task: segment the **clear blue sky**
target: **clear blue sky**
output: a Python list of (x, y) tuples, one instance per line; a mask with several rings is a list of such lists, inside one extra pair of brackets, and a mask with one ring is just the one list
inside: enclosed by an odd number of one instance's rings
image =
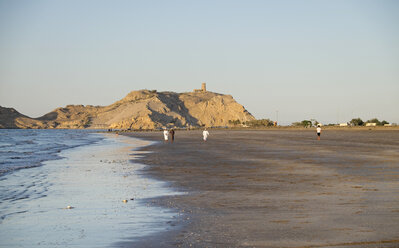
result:
[(34, 1), (0, 0), (0, 105), (15, 108), (22, 113), (36, 118), (56, 108), (70, 104), (108, 105), (120, 99), (132, 90), (145, 89), (184, 92), (200, 87), (201, 82), (206, 81), (209, 91), (230, 94), (257, 118), (270, 118), (275, 120), (277, 110), (279, 120), (282, 124), (313, 118), (325, 123), (347, 122), (353, 117), (360, 117), (365, 120), (375, 117), (399, 124), (399, 1), (375, 0), (297, 1), (187, 1), (148, 1), (84, 1), (64, 0)]

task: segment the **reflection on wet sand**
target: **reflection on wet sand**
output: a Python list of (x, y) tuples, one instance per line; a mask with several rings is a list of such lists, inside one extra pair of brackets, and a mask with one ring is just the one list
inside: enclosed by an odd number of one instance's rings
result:
[[(160, 143), (144, 148), (155, 153), (143, 157), (139, 161), (150, 165), (146, 171), (149, 175), (171, 182), (176, 186), (188, 191), (188, 195), (168, 197), (159, 199), (157, 204), (165, 206), (173, 206), (190, 213), (183, 230), (172, 232), (161, 237), (166, 247), (176, 245), (206, 247), (235, 247), (239, 246), (260, 247), (319, 247), (332, 246), (355, 247), (398, 247), (399, 241), (399, 131), (345, 131), (329, 130), (323, 131), (323, 140), (317, 141), (313, 131), (290, 130), (238, 131), (220, 131), (211, 131), (211, 137), (205, 145), (201, 140), (201, 132), (177, 131), (174, 146)], [(150, 140), (160, 140), (160, 133), (135, 133), (129, 135)]]

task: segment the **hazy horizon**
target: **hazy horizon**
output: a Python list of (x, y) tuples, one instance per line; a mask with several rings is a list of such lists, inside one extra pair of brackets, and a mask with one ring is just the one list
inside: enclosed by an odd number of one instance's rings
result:
[(153, 89), (161, 91), (188, 92), (200, 87), (202, 82), (206, 82), (209, 91), (231, 95), (258, 119), (265, 118), (278, 119), (283, 125), (306, 119), (315, 119), (325, 124), (345, 122), (358, 117), (366, 120), (375, 118), (399, 124), (399, 1), (287, 1), (65, 1), (16, 1), (0, 0), (0, 106), (14, 108), (23, 114), (33, 117), (39, 117), (55, 109), (69, 104), (108, 105), (124, 97), (132, 90)]

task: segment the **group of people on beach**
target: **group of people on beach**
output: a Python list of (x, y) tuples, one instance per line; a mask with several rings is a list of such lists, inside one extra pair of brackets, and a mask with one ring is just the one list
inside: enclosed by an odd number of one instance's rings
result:
[[(171, 138), (171, 141), (169, 142), (173, 143), (174, 142), (174, 138), (175, 132), (173, 128), (169, 130), (168, 131), (165, 127), (163, 133), (164, 137), (164, 141), (167, 142), (168, 142), (169, 138), (169, 134)], [(203, 137), (204, 142), (206, 142), (209, 135), (209, 133), (206, 128), (202, 131)], [(317, 140), (320, 140), (321, 132), (321, 125), (319, 124), (316, 129), (317, 136)]]
[[(172, 143), (174, 142), (174, 138), (175, 132), (173, 129), (168, 130), (165, 128), (164, 127), (163, 136), (164, 134), (164, 139), (165, 143), (168, 142), (169, 138), (169, 134), (171, 138), (171, 140), (170, 142)], [(202, 133), (203, 134), (203, 138), (204, 142), (206, 142), (209, 135), (209, 133), (206, 128), (205, 128)]]
[(174, 137), (175, 131), (172, 129), (169, 130), (169, 131), (166, 129), (164, 129), (163, 133), (164, 137), (164, 141), (167, 142), (168, 142), (169, 138), (169, 134), (171, 137), (171, 143), (175, 142), (174, 141)]

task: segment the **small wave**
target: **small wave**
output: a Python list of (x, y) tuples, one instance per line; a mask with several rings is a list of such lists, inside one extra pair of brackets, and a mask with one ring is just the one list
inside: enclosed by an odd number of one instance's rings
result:
[(35, 130), (31, 131), (21, 130), (0, 130), (0, 135), (3, 135), (2, 140), (0, 143), (0, 155), (0, 175), (21, 169), (36, 167), (41, 165), (44, 161), (62, 159), (58, 154), (64, 150), (94, 143), (102, 139), (100, 136), (92, 135), (90, 131), (74, 130)]
[(28, 195), (23, 195), (25, 196), (21, 196), (17, 198), (11, 200), (10, 202), (13, 202), (26, 199), (29, 199), (31, 197)]
[(13, 147), (15, 145), (13, 144), (7, 143), (3, 143), (1, 144), (0, 145), (0, 149), (3, 148), (9, 147)]
[[(4, 175), (8, 173), (10, 173), (17, 170), (23, 169), (27, 169), (37, 167), (41, 165), (41, 164), (37, 162), (37, 163), (27, 165), (25, 164), (14, 164), (6, 163), (0, 164), (1, 165), (0, 170), (0, 176)], [(5, 164), (6, 166), (3, 165)]]
[(27, 145), (28, 144), (29, 145), (34, 144), (38, 144), (32, 140), (21, 140), (23, 141), (18, 141), (14, 144), (17, 145)]
[(20, 214), (28, 212), (27, 210), (23, 211), (19, 211), (6, 214), (5, 214), (1, 216), (0, 217), (0, 224), (9, 216), (17, 214)]

